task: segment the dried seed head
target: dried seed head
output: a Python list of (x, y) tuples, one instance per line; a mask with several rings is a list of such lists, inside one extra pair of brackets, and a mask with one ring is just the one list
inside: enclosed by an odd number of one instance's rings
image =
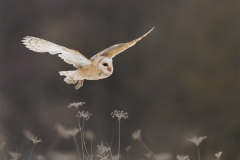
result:
[(99, 160), (109, 160), (109, 151), (112, 149), (109, 147), (104, 146), (103, 142), (101, 140), (101, 145), (97, 145), (98, 150), (97, 151), (97, 155), (95, 155), (101, 159)]
[(128, 113), (123, 111), (119, 111), (115, 110), (115, 111), (111, 113), (112, 117), (112, 118), (117, 117), (119, 121), (123, 118), (126, 119), (128, 118)]
[(220, 160), (221, 154), (222, 156), (222, 151), (215, 154), (215, 156), (216, 156), (218, 160)]
[(68, 107), (69, 108), (74, 107), (78, 109), (78, 107), (84, 105), (86, 103), (84, 102), (73, 102), (75, 103), (71, 103)]
[(34, 145), (40, 142), (42, 142), (42, 140), (41, 139), (37, 139), (37, 137), (28, 137), (31, 141), (32, 139), (32, 141)]
[(136, 130), (138, 131), (134, 131), (132, 134), (132, 138), (135, 140), (141, 140), (143, 136), (141, 133), (141, 130)]
[(194, 136), (191, 138), (186, 140), (193, 143), (197, 146), (199, 146), (199, 145), (203, 140), (207, 138), (207, 136), (203, 136), (197, 137), (198, 136)]
[(84, 111), (80, 112), (82, 111), (79, 111), (76, 116), (76, 117), (85, 119), (86, 120), (90, 119), (90, 116), (93, 114), (90, 114), (87, 110), (86, 112)]

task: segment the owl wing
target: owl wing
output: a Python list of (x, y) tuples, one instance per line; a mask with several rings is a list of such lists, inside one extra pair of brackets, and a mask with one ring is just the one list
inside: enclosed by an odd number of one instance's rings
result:
[(37, 52), (48, 52), (52, 55), (56, 54), (67, 63), (72, 65), (77, 68), (91, 64), (91, 61), (89, 60), (79, 52), (78, 51), (67, 48), (53, 43), (39, 38), (29, 36), (25, 36), (22, 41), (25, 46), (31, 50)]
[(118, 54), (133, 46), (134, 45), (139, 41), (150, 33), (154, 28), (154, 27), (146, 33), (140, 37), (136, 39), (126, 43), (123, 43), (117, 44), (105, 49), (102, 51), (98, 53), (92, 57), (90, 58), (93, 59), (94, 59), (100, 56), (105, 56), (109, 58), (113, 58), (114, 57)]

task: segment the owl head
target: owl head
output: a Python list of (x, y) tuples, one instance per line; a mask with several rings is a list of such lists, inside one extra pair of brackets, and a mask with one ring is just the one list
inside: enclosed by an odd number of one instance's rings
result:
[(99, 67), (104, 74), (107, 75), (111, 75), (113, 71), (113, 69), (112, 58), (104, 57), (101, 59), (100, 58), (99, 64), (98, 62)]

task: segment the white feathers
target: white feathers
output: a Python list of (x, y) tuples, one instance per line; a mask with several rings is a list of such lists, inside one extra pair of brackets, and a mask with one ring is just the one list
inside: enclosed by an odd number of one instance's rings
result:
[(64, 79), (64, 81), (68, 84), (74, 84), (78, 82), (76, 81), (79, 81), (74, 79), (75, 75), (75, 72), (77, 71), (61, 71), (59, 72), (61, 76), (66, 76)]
[(34, 37), (26, 36), (22, 41), (24, 45), (31, 50), (35, 51), (36, 52), (42, 52), (40, 53), (48, 52), (53, 55), (54, 54), (61, 53), (61, 46), (58, 45), (48, 41), (38, 38)]
[(39, 38), (28, 36), (26, 37), (24, 37), (24, 39), (22, 41), (25, 46), (31, 50), (32, 50), (36, 52), (48, 52), (53, 55), (55, 54), (59, 54), (58, 56), (66, 62), (66, 63), (71, 64), (75, 67), (78, 68), (82, 66), (86, 66), (91, 64), (91, 61), (87, 59), (87, 58), (77, 51), (70, 49), (67, 48), (53, 43)]

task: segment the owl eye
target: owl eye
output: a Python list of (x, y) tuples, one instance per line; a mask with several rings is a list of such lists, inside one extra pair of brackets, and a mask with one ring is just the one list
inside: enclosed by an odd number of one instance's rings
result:
[(103, 66), (108, 66), (108, 64), (107, 63), (103, 63)]

